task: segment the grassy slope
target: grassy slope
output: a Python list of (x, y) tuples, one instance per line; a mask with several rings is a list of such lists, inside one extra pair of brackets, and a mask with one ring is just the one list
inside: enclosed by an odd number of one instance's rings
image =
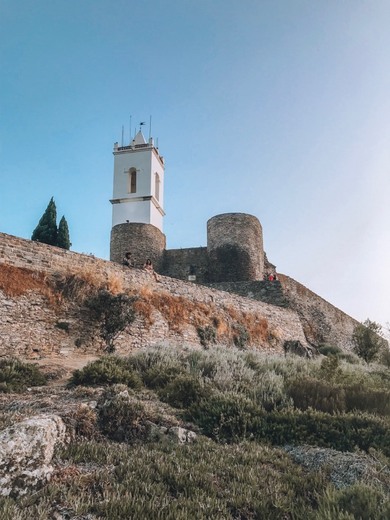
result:
[[(234, 350), (179, 351), (165, 348), (137, 353), (128, 359), (104, 358), (75, 373), (72, 388), (39, 388), (24, 394), (0, 394), (2, 409), (0, 425), (4, 427), (28, 414), (49, 411), (60, 414), (75, 432), (74, 441), (56, 454), (56, 473), (50, 484), (40, 491), (20, 500), (0, 499), (1, 519), (50, 519), (55, 512), (64, 518), (149, 519), (207, 519), (351, 519), (355, 518), (380, 519), (390, 518), (389, 429), (389, 370), (379, 365), (368, 366), (339, 360), (332, 357), (311, 361), (289, 358), (263, 357), (258, 353)], [(153, 442), (146, 440), (147, 421), (166, 426), (182, 424), (204, 433), (195, 445), (177, 446), (169, 442)], [(332, 466), (320, 464), (320, 458), (335, 453), (332, 449), (350, 451), (353, 458), (348, 471), (335, 456)], [(299, 446), (307, 443), (317, 447), (310, 464), (296, 456), (298, 448), (290, 448), (290, 454), (281, 448), (287, 443)], [(102, 390), (109, 383), (127, 383), (129, 397), (117, 397), (125, 388), (121, 385)], [(84, 403), (98, 401), (97, 413)], [(119, 430), (125, 442), (115, 442)]]

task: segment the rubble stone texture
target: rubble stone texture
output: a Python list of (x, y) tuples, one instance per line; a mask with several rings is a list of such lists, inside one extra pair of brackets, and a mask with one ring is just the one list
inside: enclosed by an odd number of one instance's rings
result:
[(66, 428), (61, 418), (55, 415), (48, 415), (44, 414), (26, 419), (0, 432), (0, 495), (16, 497), (25, 495), (33, 489), (39, 488), (49, 480), (53, 471), (51, 463), (55, 447), (65, 441)]

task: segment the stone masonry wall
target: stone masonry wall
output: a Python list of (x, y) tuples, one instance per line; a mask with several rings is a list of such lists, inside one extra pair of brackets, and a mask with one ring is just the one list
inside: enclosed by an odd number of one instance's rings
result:
[[(147, 272), (134, 268), (130, 269), (114, 263), (4, 234), (0, 234), (0, 267), (11, 266), (28, 269), (49, 276), (68, 273), (83, 273), (114, 282), (122, 290), (141, 294), (160, 295), (164, 299), (175, 298), (181, 307), (199, 306), (198, 315), (206, 321), (212, 318), (211, 311), (230, 320), (234, 312), (252, 316), (266, 324), (269, 335), (268, 340), (251, 346), (281, 353), (284, 340), (298, 340), (306, 346), (306, 341), (298, 315), (294, 310), (281, 308), (188, 282), (161, 276), (158, 284)], [(95, 332), (91, 327), (90, 319), (77, 304), (70, 302), (54, 305), (42, 294), (32, 292), (19, 296), (8, 296), (0, 289), (0, 356), (15, 354), (25, 357), (38, 357), (54, 355), (70, 356), (79, 349), (85, 352), (95, 352), (99, 350)], [(139, 317), (118, 339), (118, 352), (123, 354), (140, 347), (168, 342), (172, 344), (199, 346), (199, 339), (195, 326), (187, 323), (183, 327), (171, 328), (163, 313), (154, 309), (149, 325)]]
[(276, 280), (277, 281), (262, 281), (240, 282), (225, 282), (209, 284), (207, 285), (216, 289), (233, 293), (259, 301), (282, 307), (288, 307), (289, 305), (282, 288), (280, 281)]
[(208, 280), (208, 262), (207, 247), (200, 247), (196, 248), (165, 250), (162, 268), (160, 272), (166, 276), (183, 280), (188, 280), (189, 275), (193, 275), (196, 277), (195, 282), (200, 283), (204, 282)]
[(113, 262), (122, 263), (124, 256), (126, 252), (131, 252), (133, 261), (136, 267), (142, 267), (147, 259), (150, 258), (156, 270), (160, 270), (163, 253), (166, 243), (166, 237), (160, 230), (151, 224), (137, 223), (124, 223), (114, 226), (111, 231), (110, 258)]
[(262, 280), (264, 271), (264, 257), (262, 227), (257, 218), (251, 215), (239, 213), (228, 213), (212, 217), (207, 223), (207, 243), (210, 265), (210, 276), (209, 281), (213, 283), (226, 282)]
[(283, 289), (284, 294), (290, 307), (298, 313), (307, 339), (310, 344), (317, 346), (324, 343), (351, 350), (353, 346), (352, 341), (352, 337), (353, 331), (358, 322), (354, 319), (296, 281), (285, 275), (279, 274), (278, 276)]

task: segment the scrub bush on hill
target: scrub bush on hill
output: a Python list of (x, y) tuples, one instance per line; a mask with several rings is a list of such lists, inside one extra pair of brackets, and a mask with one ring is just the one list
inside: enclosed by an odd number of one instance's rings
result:
[(74, 371), (69, 383), (70, 386), (81, 385), (103, 386), (117, 384), (124, 384), (130, 388), (137, 389), (142, 387), (142, 382), (139, 376), (134, 370), (127, 360), (122, 358), (109, 356), (105, 356), (97, 360), (88, 364), (80, 370)]
[(346, 408), (345, 397), (345, 391), (342, 387), (331, 382), (310, 378), (300, 378), (290, 382), (288, 386), (288, 395), (292, 398), (294, 406), (300, 410), (304, 410), (311, 408), (331, 414), (344, 412)]
[(207, 394), (209, 393), (209, 389), (203, 385), (199, 379), (190, 374), (180, 374), (157, 392), (162, 401), (166, 402), (172, 406), (178, 408), (187, 408), (194, 403), (199, 402), (203, 397), (203, 399), (207, 398)]
[(100, 431), (110, 439), (115, 441), (132, 443), (137, 440), (145, 437), (147, 431), (146, 422), (146, 413), (142, 403), (131, 400), (126, 392), (115, 393), (115, 386), (113, 391), (109, 390), (103, 393), (99, 400), (97, 408), (98, 410), (97, 421)]
[(204, 434), (220, 442), (238, 442), (248, 438), (253, 438), (254, 433), (260, 425), (260, 411), (254, 402), (241, 394), (233, 392), (228, 392), (222, 393), (218, 392), (213, 394), (208, 398), (201, 401), (191, 406), (188, 412), (187, 419), (191, 420), (201, 427)]
[[(179, 350), (166, 347), (161, 347), (138, 352), (126, 359), (111, 357), (110, 369), (114, 375), (119, 369), (119, 377), (108, 376), (105, 370), (95, 371), (85, 379), (78, 376), (81, 384), (87, 384), (88, 378), (96, 384), (109, 384), (121, 382), (137, 388), (137, 384), (155, 391), (161, 400), (178, 409), (177, 416), (192, 422), (202, 429), (204, 434), (220, 442), (235, 443), (248, 439), (275, 444), (309, 444), (341, 450), (351, 451), (357, 447), (365, 451), (375, 448), (390, 456), (389, 380), (388, 371), (377, 366), (351, 365), (332, 356), (316, 360), (287, 359), (266, 357), (253, 352), (243, 352), (236, 349), (213, 349), (205, 351)], [(93, 364), (85, 372), (92, 370)]]
[(342, 355), (343, 352), (339, 347), (331, 345), (322, 345), (318, 347), (318, 352), (323, 355), (326, 356), (338, 356)]
[(198, 327), (197, 330), (201, 345), (205, 347), (208, 347), (210, 343), (215, 343), (216, 341), (216, 331), (215, 327), (210, 326), (207, 326), (203, 327)]
[(340, 490), (329, 488), (326, 493), (320, 500), (319, 509), (317, 515), (317, 520), (352, 520), (356, 519), (369, 520), (388, 520), (390, 517), (390, 501), (385, 499), (382, 492), (378, 489), (369, 486), (365, 484), (356, 484), (348, 488)]
[(0, 392), (10, 393), (11, 392), (24, 392), (28, 387), (41, 386), (46, 384), (46, 377), (39, 371), (38, 367), (32, 364), (25, 363), (15, 358), (8, 358), (0, 360)]

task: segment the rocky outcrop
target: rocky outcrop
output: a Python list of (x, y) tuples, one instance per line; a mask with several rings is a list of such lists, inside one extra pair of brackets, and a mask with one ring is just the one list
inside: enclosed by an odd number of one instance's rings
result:
[(49, 480), (54, 469), (51, 463), (55, 447), (64, 442), (66, 430), (65, 425), (59, 416), (46, 414), (32, 417), (24, 420), (0, 432), (0, 495), (18, 497), (26, 494), (32, 490), (39, 488)]
[(390, 470), (368, 455), (361, 453), (356, 453), (342, 452), (327, 448), (320, 448), (306, 445), (304, 446), (285, 446), (284, 448), (290, 455), (295, 462), (303, 466), (311, 471), (317, 471), (323, 468), (327, 468), (329, 472), (329, 477), (332, 483), (336, 488), (341, 489), (352, 485), (358, 482), (369, 482), (376, 478), (377, 474), (385, 472), (390, 477)]

